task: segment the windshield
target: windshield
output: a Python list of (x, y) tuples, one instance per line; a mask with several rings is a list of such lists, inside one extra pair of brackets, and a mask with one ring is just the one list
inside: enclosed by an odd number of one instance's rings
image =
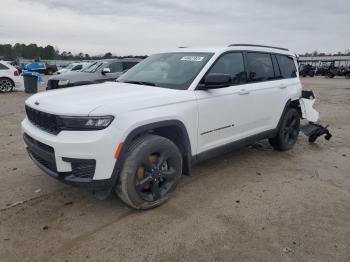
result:
[(132, 68), (118, 79), (118, 82), (132, 83), (137, 84), (148, 85), (183, 90), (188, 89), (191, 83), (211, 57), (213, 53), (189, 53), (184, 52), (182, 53), (165, 53), (153, 55), (143, 61)]
[(103, 64), (106, 64), (103, 62), (96, 62), (92, 64), (83, 70), (82, 71), (82, 72), (93, 73), (95, 72), (103, 66)]

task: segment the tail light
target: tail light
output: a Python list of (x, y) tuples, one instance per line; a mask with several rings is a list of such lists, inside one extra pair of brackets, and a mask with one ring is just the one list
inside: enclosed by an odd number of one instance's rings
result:
[(19, 76), (19, 73), (17, 69), (15, 72), (14, 70), (14, 76)]

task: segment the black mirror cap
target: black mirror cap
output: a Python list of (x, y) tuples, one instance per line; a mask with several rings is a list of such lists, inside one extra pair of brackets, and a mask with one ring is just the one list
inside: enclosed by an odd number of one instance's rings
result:
[(232, 84), (232, 80), (231, 75), (227, 74), (219, 73), (213, 73), (206, 76), (205, 76), (200, 85), (200, 89), (213, 89), (227, 87), (231, 85)]

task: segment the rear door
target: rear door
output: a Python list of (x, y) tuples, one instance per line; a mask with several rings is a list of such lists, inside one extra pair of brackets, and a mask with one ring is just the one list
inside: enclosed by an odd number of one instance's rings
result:
[(249, 133), (252, 135), (275, 129), (276, 127), (287, 100), (286, 101), (287, 93), (287, 87), (285, 79), (282, 78), (275, 57), (269, 53), (257, 52), (246, 51), (246, 57), (248, 76), (248, 84), (246, 88), (250, 96), (249, 102), (251, 105), (248, 117), (252, 120)]
[(281, 78), (283, 78), (283, 82), (286, 88), (285, 91), (285, 95), (288, 96), (284, 99), (294, 98), (293, 97), (299, 98), (301, 95), (301, 90), (302, 88), (297, 73), (297, 63), (293, 57), (285, 55), (280, 54), (276, 54), (275, 56), (280, 70)]

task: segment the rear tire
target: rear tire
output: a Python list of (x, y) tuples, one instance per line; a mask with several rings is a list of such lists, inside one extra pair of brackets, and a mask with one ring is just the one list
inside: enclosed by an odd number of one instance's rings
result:
[(182, 157), (178, 148), (173, 142), (166, 138), (155, 135), (145, 135), (135, 140), (128, 150), (124, 164), (117, 184), (115, 190), (118, 196), (124, 203), (133, 208), (142, 210), (153, 208), (162, 204), (169, 198), (169, 194), (175, 189), (180, 179), (182, 172)]
[(298, 111), (294, 108), (288, 108), (284, 115), (280, 126), (278, 130), (277, 134), (274, 138), (270, 138), (269, 141), (272, 147), (277, 150), (282, 151), (290, 150), (295, 144), (297, 140), (299, 134), (300, 128), (300, 117)]
[(11, 79), (5, 78), (0, 78), (0, 93), (10, 92), (13, 91), (14, 85), (14, 84)]

